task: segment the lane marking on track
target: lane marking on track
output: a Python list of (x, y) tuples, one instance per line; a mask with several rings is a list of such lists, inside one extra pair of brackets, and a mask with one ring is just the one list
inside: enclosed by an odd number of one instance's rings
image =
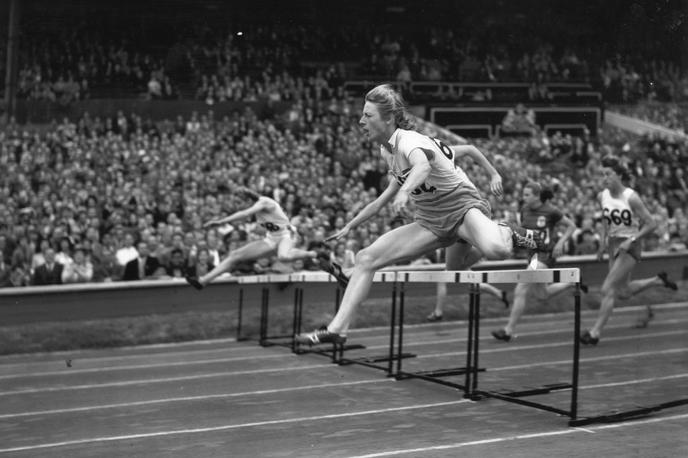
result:
[[(168, 403), (198, 401), (212, 399), (222, 399), (240, 397), (287, 393), (294, 391), (363, 385), (369, 384), (397, 382), (391, 378), (375, 379), (357, 381), (284, 388), (233, 393), (228, 393), (157, 399), (122, 403), (89, 406), (47, 410), (23, 412), (7, 414), (0, 414), (0, 419), (5, 419), (21, 417), (58, 414), (131, 407)], [(667, 376), (628, 380), (601, 384), (579, 386), (579, 390), (588, 389), (594, 389), (648, 383), (652, 383), (688, 377), (688, 373)]]
[(78, 445), (101, 442), (108, 442), (169, 436), (213, 432), (255, 427), (304, 422), (328, 420), (351, 417), (408, 411), (457, 405), (473, 401), (467, 400), (451, 401), (381, 409), (326, 415), (298, 417), (278, 420), (274, 420), (200, 428), (174, 430), (149, 433), (89, 438), (58, 442), (6, 448), (0, 448), (0, 453), (5, 453), (59, 447), (63, 446)]
[[(502, 343), (499, 348), (488, 348), (480, 347), (479, 351), (479, 355), (515, 351), (537, 349), (572, 346), (572, 341), (566, 342), (559, 342), (543, 344), (525, 345), (505, 345)], [(617, 337), (609, 337), (604, 339), (605, 342), (614, 341), (635, 340), (647, 338), (662, 337), (677, 335), (686, 335), (685, 329), (677, 331), (672, 331), (651, 333), (640, 335)], [(421, 359), (460, 355), (465, 354), (465, 351), (454, 352), (434, 353), (426, 355), (417, 355), (416, 358)], [(638, 353), (638, 355), (644, 355), (647, 353)], [(580, 348), (585, 348), (582, 344)], [(408, 348), (405, 344), (404, 348)]]
[[(688, 348), (677, 348), (666, 350), (619, 354), (610, 355), (586, 358), (580, 358), (580, 364), (605, 361), (618, 359), (633, 358), (648, 356), (668, 355), (688, 352)], [(518, 365), (506, 366), (490, 368), (490, 372), (497, 371), (506, 371), (523, 369), (535, 367), (550, 366), (566, 364), (573, 364), (571, 359), (566, 360), (562, 360), (545, 362), (537, 362)]]
[(32, 388), (21, 390), (0, 392), (0, 396), (46, 392), (67, 391), (82, 389), (107, 388), (156, 383), (163, 383), (194, 380), (226, 376), (243, 375), (249, 375), (285, 372), (300, 370), (321, 369), (330, 368), (335, 369), (339, 367), (330, 363), (331, 364), (323, 364), (282, 368), (249, 370), (245, 371), (228, 371), (194, 375), (147, 379), (141, 379), (95, 384), (90, 384), (63, 386), (36, 388)]
[[(216, 377), (287, 372), (298, 370), (320, 369), (325, 368), (336, 369), (340, 367), (330, 363), (317, 365), (270, 369), (262, 369), (242, 371), (230, 371), (205, 374), (149, 379), (141, 379), (116, 382), (62, 386), (38, 388), (33, 388), (11, 391), (0, 392), (0, 396), (6, 396), (41, 393), (46, 392), (70, 391), (84, 389), (110, 388), (145, 384), (162, 383), (203, 379)], [(666, 354), (673, 354), (687, 352), (688, 348), (676, 348), (678, 349), (658, 350), (650, 352), (643, 352), (620, 354), (580, 359), (580, 364), (585, 363), (602, 361), (625, 358), (634, 358), (648, 356), (654, 356)], [(496, 367), (490, 368), (490, 372), (499, 371), (525, 369), (534, 367), (551, 366), (566, 364), (571, 364), (571, 359), (545, 362), (531, 363), (519, 365)], [(442, 354), (446, 356), (462, 354), (460, 352)]]
[(584, 433), (589, 434), (610, 429), (616, 429), (629, 428), (670, 421), (688, 420), (688, 414), (682, 414), (667, 417), (630, 421), (617, 424), (603, 425), (585, 428), (572, 428), (564, 430), (548, 431), (537, 433), (519, 435), (507, 436), (481, 440), (456, 443), (411, 449), (402, 449), (392, 450), (368, 454), (351, 456), (348, 458), (380, 458), (392, 456), (409, 455), (416, 456), (421, 453), (426, 453), (444, 450), (449, 450), (467, 447), (472, 447), (512, 441), (525, 440)]
[[(72, 367), (67, 370), (34, 372), (30, 373), (20, 373), (0, 375), (0, 380), (7, 380), (19, 378), (37, 377), (68, 376), (92, 373), (100, 373), (133, 370), (171, 367), (192, 366), (252, 360), (284, 359), (285, 355), (280, 354), (248, 356), (236, 356), (232, 357), (200, 359), (189, 361), (166, 362), (90, 368), (79, 369)], [(571, 345), (570, 341), (566, 342), (532, 345), (510, 345), (497, 348), (481, 349), (480, 354), (493, 353), (531, 349), (537, 349)], [(605, 342), (676, 335), (685, 335), (684, 330), (650, 333), (628, 336), (610, 337), (604, 338)], [(465, 342), (466, 338), (454, 338), (405, 343), (404, 348)], [(570, 328), (563, 328), (523, 333), (519, 333), (516, 337), (538, 336), (550, 334), (560, 334), (568, 332)], [(462, 352), (450, 352), (448, 353), (435, 353), (427, 355), (418, 355), (418, 358), (431, 358), (449, 356), (453, 356)], [(390, 345), (368, 345), (365, 349), (372, 350), (387, 349)], [(666, 320), (663, 322), (657, 321), (656, 324), (676, 324), (676, 320)], [(608, 329), (621, 328), (627, 328), (627, 326), (608, 326)], [(63, 365), (65, 361), (61, 360), (50, 363)], [(492, 342), (491, 337), (485, 337), (480, 340)], [(19, 368), (26, 368), (26, 364)]]
[[(525, 349), (573, 345), (573, 336), (570, 328), (564, 328), (562, 329), (553, 329), (546, 331), (537, 331), (516, 334), (514, 342), (507, 345), (503, 342), (497, 341), (489, 335), (481, 337), (480, 342), (489, 342), (500, 346), (500, 348), (493, 348), (485, 349), (482, 345), (480, 352), (498, 352)], [(550, 334), (563, 334), (566, 333), (571, 333), (568, 340), (561, 342), (541, 343), (536, 345), (526, 346), (519, 346), (516, 342), (519, 337), (540, 336)], [(685, 335), (685, 329), (673, 331), (666, 331), (625, 336), (609, 337), (605, 337), (603, 341), (620, 341), (632, 339), (669, 336), (674, 335)], [(452, 338), (450, 339), (444, 339), (428, 341), (419, 341), (405, 342), (403, 348), (432, 345), (466, 342), (468, 338)], [(389, 344), (385, 345), (366, 345), (366, 349), (385, 349), (389, 348)], [(486, 331), (482, 328), (481, 331)]]
[[(651, 305), (655, 311), (664, 310), (677, 310), (682, 313), (688, 310), (688, 302), (671, 302), (673, 303), (653, 304), (647, 304), (615, 308), (614, 315), (617, 316), (628, 314), (635, 314), (646, 310), (647, 306)], [(567, 312), (555, 312), (536, 314), (531, 314), (526, 317), (529, 321), (528, 324), (543, 324), (554, 321), (561, 322), (562, 318), (567, 317), (572, 320), (574, 316), (574, 311)], [(452, 320), (443, 322), (410, 324), (404, 326), (405, 328), (414, 329), (451, 327), (457, 324), (466, 324), (468, 320)], [(388, 329), (388, 326), (377, 326), (350, 330), (350, 335), (361, 334), (371, 331), (376, 331)], [(481, 318), (481, 323), (500, 323), (504, 321), (506, 317), (493, 317), (489, 318)], [(597, 316), (598, 310), (581, 310), (581, 317), (592, 316)]]
[[(189, 361), (185, 361), (158, 363), (143, 364), (90, 368), (79, 369), (71, 368), (67, 370), (38, 372), (25, 374), (12, 374), (0, 375), (0, 380), (31, 377), (54, 376), (78, 375), (92, 373), (97, 373), (119, 371), (135, 370), (151, 368), (158, 368), (202, 365), (203, 364), (223, 363), (247, 361), (275, 359), (284, 359), (284, 355), (274, 354), (276, 355), (247, 356), (203, 359), (196, 359)], [(64, 361), (54, 362), (64, 366)]]
[[(436, 332), (431, 334), (425, 333), (405, 333), (406, 339), (411, 341), (404, 345), (417, 346), (439, 343), (445, 343), (467, 341), (467, 337), (462, 337), (430, 341), (425, 341), (421, 339), (424, 337), (435, 337), (439, 334)], [(536, 329), (526, 332), (520, 332), (514, 335), (516, 338), (526, 336), (541, 336), (553, 334), (559, 334), (570, 335), (572, 338), (573, 322), (571, 326), (556, 328)], [(652, 321), (652, 327), (664, 325), (685, 325), (688, 321), (688, 317), (685, 319), (672, 319)], [(481, 326), (480, 340), (485, 341), (499, 343), (487, 333), (487, 326)], [(604, 327), (607, 331), (612, 330), (632, 330), (628, 324), (617, 324)], [(387, 348), (389, 345), (366, 345), (367, 348)], [(631, 338), (636, 336), (625, 336), (621, 337), (614, 337), (614, 339), (627, 338)], [(646, 334), (641, 334), (639, 329), (637, 336), (648, 335)], [(355, 338), (357, 342), (364, 339)], [(548, 324), (546, 323), (538, 323), (538, 328), (540, 324)], [(556, 322), (560, 326), (561, 321)], [(533, 326), (521, 326), (524, 327), (535, 327)], [(605, 340), (610, 339), (605, 336)], [(377, 337), (378, 341), (381, 338)]]
[[(41, 444), (27, 445), (0, 449), (0, 453), (7, 453), (106, 442), (153, 438), (233, 430), (245, 428), (268, 426), (291, 423), (328, 420), (351, 417), (418, 410), (449, 406), (472, 402), (468, 400), (453, 401), (355, 412), (317, 416), (302, 417), (209, 427), (124, 435), (96, 437)], [(618, 429), (662, 422), (688, 419), (688, 414), (683, 414), (666, 417), (632, 421), (617, 424), (596, 426), (587, 428), (572, 428), (568, 429), (502, 437), (421, 448), (392, 450), (370, 454), (354, 456), (349, 458), (378, 458), (406, 454), (413, 454), (473, 446), (477, 446), (524, 439), (533, 439), (609, 429)]]
[(389, 378), (384, 379), (374, 379), (348, 382), (332, 383), (263, 390), (245, 392), (190, 396), (158, 399), (121, 403), (69, 408), (25, 412), (9, 414), (0, 414), (0, 419), (42, 415), (46, 415), (90, 411), (104, 409), (125, 408), (157, 404), (181, 402), (188, 402), (215, 399), (222, 399), (238, 397), (275, 394), (286, 393), (297, 391), (362, 385), (367, 384), (386, 383), (393, 382), (396, 380)]

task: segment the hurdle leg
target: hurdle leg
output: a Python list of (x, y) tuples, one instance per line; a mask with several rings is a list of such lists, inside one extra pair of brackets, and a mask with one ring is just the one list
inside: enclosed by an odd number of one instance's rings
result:
[(474, 303), (473, 322), (474, 329), (473, 336), (474, 341), (473, 348), (473, 358), (471, 366), (471, 371), (473, 371), (472, 386), (470, 390), (471, 394), (471, 399), (477, 399), (480, 397), (476, 395), (477, 387), (478, 389), (479, 355), (479, 335), (480, 313), (480, 291), (479, 284), (473, 284), (474, 292), (475, 290), (473, 305)]
[[(392, 299), (390, 321), (389, 346), (388, 364), (387, 371), (387, 375), (390, 376), (392, 375), (393, 368), (395, 340), (395, 335), (397, 303), (397, 296), (398, 286), (396, 280), (393, 285), (392, 292)], [(398, 358), (401, 359), (401, 354), (398, 352)]]
[(237, 321), (236, 336), (236, 340), (239, 341), (246, 340), (242, 336), (242, 326), (243, 304), (243, 288), (239, 288), (238, 308)]
[[(332, 363), (336, 364), (343, 359), (344, 345), (340, 344), (333, 343), (331, 359)], [(336, 286), (335, 293), (335, 299), (334, 303), (335, 305), (334, 310), (336, 315), (339, 309), (340, 305), (341, 293), (339, 285)]]
[(472, 360), (474, 327), (473, 327), (475, 308), (475, 295), (474, 284), (471, 284), (469, 290), (469, 300), (468, 323), (467, 351), (466, 356), (466, 364), (464, 378), (464, 398), (471, 398), (471, 391), (473, 371), (472, 365), (473, 359)]
[(267, 346), (268, 316), (268, 310), (269, 292), (268, 288), (264, 287), (261, 294), (261, 307), (260, 330), (260, 337), (259, 342), (261, 346)]
[(580, 330), (581, 326), (580, 311), (580, 283), (576, 283), (574, 295), (574, 341), (573, 356), (572, 379), (571, 388), (572, 386), (571, 396), (570, 419), (572, 421), (577, 421), (577, 415), (578, 388), (579, 378), (580, 346)]
[(300, 333), (302, 316), (302, 307), (301, 294), (302, 292), (300, 287), (296, 287), (294, 290), (294, 295), (293, 316), (291, 344), (291, 349), (293, 353), (297, 353), (297, 348), (296, 335)]
[(403, 338), (404, 316), (405, 294), (405, 282), (402, 282), (400, 288), (399, 309), (397, 349), (398, 356), (397, 361), (396, 374), (400, 373), (402, 369), (403, 349)]

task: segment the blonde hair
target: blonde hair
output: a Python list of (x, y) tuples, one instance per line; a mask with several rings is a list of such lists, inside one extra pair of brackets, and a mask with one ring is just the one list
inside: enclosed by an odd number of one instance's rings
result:
[(409, 116), (406, 109), (406, 104), (401, 94), (397, 91), (389, 84), (382, 84), (375, 87), (368, 92), (365, 97), (365, 101), (376, 104), (380, 113), (384, 117), (392, 117), (397, 127), (404, 129), (412, 130), (415, 126), (413, 121)]

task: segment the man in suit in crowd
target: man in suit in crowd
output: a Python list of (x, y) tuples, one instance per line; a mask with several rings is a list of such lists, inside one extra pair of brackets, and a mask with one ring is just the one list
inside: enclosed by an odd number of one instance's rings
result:
[(62, 277), (63, 265), (55, 260), (55, 252), (53, 248), (47, 247), (44, 253), (45, 263), (35, 268), (33, 279), (33, 285), (39, 285), (62, 284)]
[(138, 256), (134, 259), (128, 262), (125, 266), (122, 280), (127, 281), (147, 279), (153, 278), (160, 274), (161, 266), (158, 259), (155, 257), (150, 255), (148, 244), (144, 241), (140, 241), (137, 246)]

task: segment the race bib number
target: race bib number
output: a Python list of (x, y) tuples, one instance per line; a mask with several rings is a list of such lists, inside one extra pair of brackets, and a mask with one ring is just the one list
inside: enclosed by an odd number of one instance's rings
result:
[(632, 223), (632, 215), (630, 210), (626, 209), (622, 210), (618, 209), (610, 209), (605, 207), (603, 210), (603, 216), (607, 223), (607, 224), (612, 225), (620, 226), (621, 225), (630, 226)]

